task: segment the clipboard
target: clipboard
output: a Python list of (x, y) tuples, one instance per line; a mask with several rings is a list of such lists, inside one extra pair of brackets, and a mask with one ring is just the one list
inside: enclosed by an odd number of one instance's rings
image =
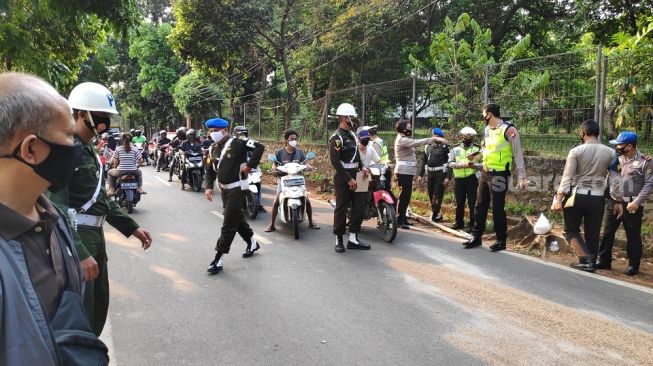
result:
[(356, 179), (357, 187), (355, 191), (356, 192), (368, 192), (369, 188), (370, 176), (365, 177), (363, 171), (359, 171), (356, 175)]
[(574, 187), (570, 195), (568, 196), (564, 202), (563, 207), (564, 208), (568, 208), (573, 207), (575, 202), (576, 192), (577, 187)]

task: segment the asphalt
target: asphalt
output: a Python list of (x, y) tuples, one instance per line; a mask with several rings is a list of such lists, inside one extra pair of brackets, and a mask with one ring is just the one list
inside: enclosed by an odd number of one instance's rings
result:
[[(219, 199), (208, 203), (201, 192), (181, 191), (179, 182), (167, 183), (167, 174), (144, 167), (144, 188), (148, 192), (131, 216), (154, 235), (151, 249), (142, 251), (136, 238), (125, 239), (114, 228), (107, 227), (111, 298), (109, 325), (102, 338), (111, 346), (112, 365), (397, 365), (576, 364), (587, 356), (612, 364), (653, 364), (653, 291), (568, 270), (507, 253), (492, 253), (485, 248), (465, 250), (456, 239), (416, 230), (401, 231), (393, 244), (381, 241), (371, 222), (366, 222), (360, 238), (373, 246), (370, 251), (349, 250), (343, 254), (333, 252), (332, 210), (328, 204), (314, 201), (313, 208), (321, 230), (311, 230), (304, 224), (298, 241), (293, 239), (291, 228), (277, 221), (277, 232), (265, 233), (270, 217), (267, 213), (250, 222), (263, 247), (250, 259), (240, 257), (246, 245), (238, 236), (225, 260), (225, 271), (213, 276), (206, 273), (220, 229), (222, 207)], [(264, 203), (269, 209), (274, 192), (273, 187), (264, 187)]]

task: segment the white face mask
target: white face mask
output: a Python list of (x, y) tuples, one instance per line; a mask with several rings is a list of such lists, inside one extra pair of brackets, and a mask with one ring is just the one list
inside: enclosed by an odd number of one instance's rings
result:
[(288, 142), (289, 145), (294, 148), (297, 146), (297, 142), (296, 140), (292, 140)]
[(225, 136), (222, 131), (222, 130), (219, 131), (211, 132), (210, 135), (212, 139), (216, 142), (220, 142), (224, 137)]

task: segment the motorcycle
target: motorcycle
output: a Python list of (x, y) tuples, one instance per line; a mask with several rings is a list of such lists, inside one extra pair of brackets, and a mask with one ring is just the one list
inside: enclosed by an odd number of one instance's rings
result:
[[(386, 180), (385, 173), (388, 168), (386, 164), (370, 164), (369, 169), (371, 175), (369, 188), (365, 200), (363, 215), (363, 219), (366, 220), (377, 218), (377, 226), (384, 241), (391, 242), (396, 238), (397, 230), (397, 221), (395, 205), (393, 197), (389, 192), (390, 186), (390, 182)], [(347, 211), (347, 221), (350, 221), (351, 206)], [(330, 204), (335, 209), (335, 201), (331, 200)]]
[(184, 184), (188, 183), (192, 189), (197, 192), (201, 192), (204, 173), (204, 163), (203, 152), (195, 152), (189, 151), (181, 154), (181, 173), (180, 177), (182, 184), (182, 190), (186, 189)]
[(128, 172), (120, 176), (116, 181), (116, 192), (114, 196), (114, 201), (121, 207), (126, 208), (127, 213), (132, 213), (135, 206), (140, 201), (141, 195), (138, 191), (138, 180), (137, 176)]
[(248, 190), (243, 201), (243, 210), (246, 215), (251, 219), (255, 219), (258, 213), (258, 185), (261, 181), (262, 172), (258, 169), (252, 169), (248, 175), (249, 190)]
[(148, 155), (147, 151), (146, 151), (143, 143), (135, 143), (135, 145), (138, 151), (140, 157), (142, 158), (146, 165), (149, 165)]
[(159, 170), (163, 169), (164, 171), (169, 169), (168, 167), (170, 163), (171, 155), (171, 149), (168, 143), (164, 145), (162, 145), (158, 148), (157, 155), (156, 166), (158, 170)]
[(315, 158), (315, 153), (309, 152), (306, 156), (306, 160), (300, 163), (287, 163), (283, 165), (277, 161), (275, 155), (268, 155), (268, 160), (279, 165), (277, 170), (287, 175), (280, 177), (281, 191), (279, 198), (279, 202), (278, 215), (284, 223), (293, 223), (295, 240), (299, 238), (299, 224), (304, 221), (306, 214), (306, 199), (307, 195), (304, 175), (299, 174), (307, 168), (306, 162)]

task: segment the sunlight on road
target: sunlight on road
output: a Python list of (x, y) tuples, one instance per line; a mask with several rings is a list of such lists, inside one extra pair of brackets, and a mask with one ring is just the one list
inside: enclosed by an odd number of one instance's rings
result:
[(115, 281), (111, 279), (109, 281), (111, 292), (111, 296), (119, 298), (126, 300), (139, 300), (140, 298), (136, 293), (124, 285)]
[(193, 283), (183, 278), (180, 273), (172, 269), (160, 266), (155, 266), (153, 265), (148, 268), (154, 272), (161, 275), (171, 281), (174, 288), (176, 290), (187, 294), (197, 292), (199, 289), (199, 287)]
[(111, 243), (129, 251), (131, 253), (137, 256), (142, 257), (144, 252), (141, 248), (140, 240), (139, 242), (135, 237), (127, 238), (123, 236), (119, 232), (111, 231), (106, 230), (104, 234), (107, 244)]
[(171, 241), (183, 242), (186, 243), (190, 242), (190, 240), (188, 237), (173, 233), (161, 233), (157, 235), (160, 236)]
[[(469, 312), (474, 318), (467, 323), (459, 326), (454, 332), (444, 336), (448, 342), (466, 352), (490, 364), (497, 365), (517, 365), (586, 364), (590, 361), (595, 364), (624, 365), (653, 365), (653, 335), (619, 323), (600, 314), (589, 313), (552, 302), (522, 291), (502, 285), (456, 270), (433, 264), (416, 262), (398, 258), (391, 258), (387, 261), (393, 268), (415, 279), (407, 281), (417, 289), (433, 296), (442, 297)], [(425, 291), (420, 281), (435, 287), (435, 291)]]

